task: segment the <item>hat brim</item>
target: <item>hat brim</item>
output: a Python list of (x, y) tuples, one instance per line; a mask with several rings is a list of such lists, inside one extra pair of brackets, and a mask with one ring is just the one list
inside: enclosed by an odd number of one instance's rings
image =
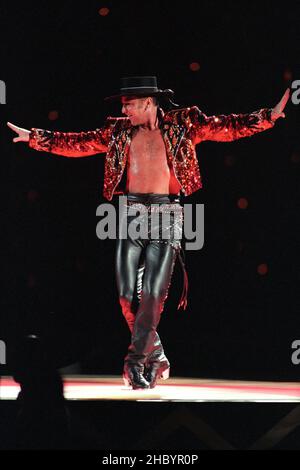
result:
[(154, 92), (142, 93), (136, 90), (134, 91), (126, 91), (126, 92), (115, 95), (110, 96), (104, 98), (104, 101), (119, 101), (122, 97), (127, 96), (145, 97), (152, 96), (164, 98), (163, 97), (169, 98), (174, 96), (174, 91), (170, 89), (166, 89), (168, 90), (159, 90)]

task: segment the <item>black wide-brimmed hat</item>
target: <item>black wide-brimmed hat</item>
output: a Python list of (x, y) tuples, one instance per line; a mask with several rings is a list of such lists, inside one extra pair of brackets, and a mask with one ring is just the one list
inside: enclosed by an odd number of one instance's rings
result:
[(125, 77), (121, 78), (121, 84), (119, 93), (108, 97), (104, 98), (105, 101), (115, 101), (119, 99), (124, 96), (132, 96), (143, 97), (154, 96), (158, 98), (166, 98), (169, 102), (175, 106), (179, 106), (177, 104), (172, 102), (170, 98), (174, 96), (174, 91), (170, 89), (159, 89), (157, 85), (157, 78), (154, 76), (135, 76), (133, 77)]

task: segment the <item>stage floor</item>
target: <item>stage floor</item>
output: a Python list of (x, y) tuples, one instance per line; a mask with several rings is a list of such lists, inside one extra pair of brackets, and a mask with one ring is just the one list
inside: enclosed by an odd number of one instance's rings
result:
[[(300, 382), (263, 382), (201, 379), (189, 378), (172, 378), (166, 381), (160, 381), (154, 390), (139, 390), (135, 391), (125, 386), (120, 376), (84, 376), (64, 376), (64, 395), (67, 400), (113, 400), (161, 402), (275, 402), (300, 402)], [(15, 400), (20, 390), (19, 385), (10, 377), (1, 377), (0, 382), (0, 400)]]

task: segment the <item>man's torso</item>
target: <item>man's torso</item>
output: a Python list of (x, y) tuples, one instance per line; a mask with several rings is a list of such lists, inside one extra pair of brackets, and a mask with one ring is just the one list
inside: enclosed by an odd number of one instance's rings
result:
[(175, 176), (173, 168), (168, 162), (164, 140), (160, 129), (154, 130), (142, 130), (138, 128), (133, 134), (129, 152), (129, 157), (127, 165), (127, 183), (126, 190), (132, 193), (146, 193), (169, 194), (179, 194), (180, 190), (180, 185)]

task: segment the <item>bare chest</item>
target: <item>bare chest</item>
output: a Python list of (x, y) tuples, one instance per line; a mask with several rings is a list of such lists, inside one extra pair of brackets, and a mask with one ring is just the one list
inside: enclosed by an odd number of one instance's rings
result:
[(136, 170), (142, 168), (149, 167), (153, 165), (157, 166), (157, 165), (161, 168), (168, 166), (167, 162), (167, 158), (166, 149), (162, 134), (160, 130), (156, 130), (149, 132), (138, 132), (133, 136), (129, 152), (130, 166), (132, 170)]

